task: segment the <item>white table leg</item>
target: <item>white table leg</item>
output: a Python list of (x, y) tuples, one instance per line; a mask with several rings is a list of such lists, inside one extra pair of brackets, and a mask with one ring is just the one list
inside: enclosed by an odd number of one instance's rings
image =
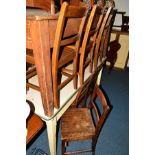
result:
[(97, 80), (97, 84), (100, 85), (102, 74), (103, 68), (102, 68), (99, 73)]
[(48, 139), (49, 143), (49, 147), (51, 155), (56, 155), (56, 129), (57, 123), (56, 118), (53, 118), (53, 119), (46, 121), (47, 129)]

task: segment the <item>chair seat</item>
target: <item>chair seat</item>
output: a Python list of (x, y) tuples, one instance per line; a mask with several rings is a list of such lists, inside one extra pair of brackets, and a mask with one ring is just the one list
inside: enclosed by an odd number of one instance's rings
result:
[(64, 65), (68, 62), (72, 61), (73, 59), (76, 55), (75, 48), (64, 47), (64, 48), (60, 56), (58, 64), (58, 68), (62, 67)]
[(88, 139), (92, 138), (95, 134), (95, 129), (92, 118), (90, 111), (88, 108), (69, 108), (64, 114), (61, 119), (61, 123), (62, 140), (71, 141), (77, 140)]

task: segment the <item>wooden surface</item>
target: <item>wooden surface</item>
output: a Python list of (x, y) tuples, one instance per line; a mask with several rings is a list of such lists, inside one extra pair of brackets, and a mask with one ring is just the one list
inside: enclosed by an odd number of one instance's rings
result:
[(54, 0), (26, 0), (26, 7), (39, 8), (40, 8), (49, 12), (52, 14), (55, 14), (55, 4)]
[(32, 114), (29, 118), (28, 116), (27, 122), (26, 126), (27, 124), (27, 131), (26, 144), (28, 144), (39, 132), (43, 127), (44, 125), (43, 121), (35, 114)]
[[(61, 121), (62, 123), (62, 129), (61, 127), (62, 133), (62, 140), (78, 140), (79, 138), (88, 139), (95, 135), (95, 128), (93, 122), (91, 118), (90, 110), (86, 108), (71, 108), (67, 110), (62, 117)], [(73, 119), (68, 119), (71, 118)]]

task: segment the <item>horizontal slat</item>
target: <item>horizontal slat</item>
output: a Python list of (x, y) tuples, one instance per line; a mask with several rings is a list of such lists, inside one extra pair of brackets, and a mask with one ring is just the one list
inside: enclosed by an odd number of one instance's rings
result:
[(36, 70), (26, 75), (26, 79), (29, 79), (37, 74)]
[(37, 86), (30, 83), (26, 83), (26, 86), (34, 89), (38, 91), (40, 91), (40, 87)]
[(86, 7), (81, 7), (73, 6), (69, 6), (67, 12), (65, 16), (69, 18), (73, 18), (71, 17), (75, 18), (79, 18), (83, 17), (86, 13)]
[(70, 154), (80, 153), (85, 152), (91, 152), (93, 150), (91, 149), (82, 149), (84, 150), (80, 149), (82, 150), (78, 150), (66, 152), (64, 153), (65, 155)]
[(62, 89), (65, 85), (66, 87), (66, 83), (67, 85), (71, 80), (72, 78), (73, 80), (73, 75), (72, 75), (69, 77), (58, 86), (58, 90)]
[(80, 35), (75, 35), (75, 36), (68, 38), (62, 40), (60, 44), (61, 44), (61, 46), (70, 44), (74, 43), (78, 40), (79, 36)]

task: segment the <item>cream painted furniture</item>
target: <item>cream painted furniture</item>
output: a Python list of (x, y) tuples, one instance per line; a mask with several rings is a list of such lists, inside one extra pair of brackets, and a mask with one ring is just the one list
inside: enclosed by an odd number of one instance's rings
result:
[[(118, 34), (119, 36), (119, 40), (118, 38), (120, 45), (121, 43), (121, 48), (119, 49), (117, 53), (118, 55), (117, 54), (117, 59), (115, 65), (113, 66), (117, 68), (124, 69), (126, 66), (128, 61), (129, 55), (129, 33), (127, 32), (116, 31), (112, 31), (110, 41), (112, 41), (116, 39), (116, 35)], [(108, 65), (109, 65), (108, 61), (107, 64)]]

